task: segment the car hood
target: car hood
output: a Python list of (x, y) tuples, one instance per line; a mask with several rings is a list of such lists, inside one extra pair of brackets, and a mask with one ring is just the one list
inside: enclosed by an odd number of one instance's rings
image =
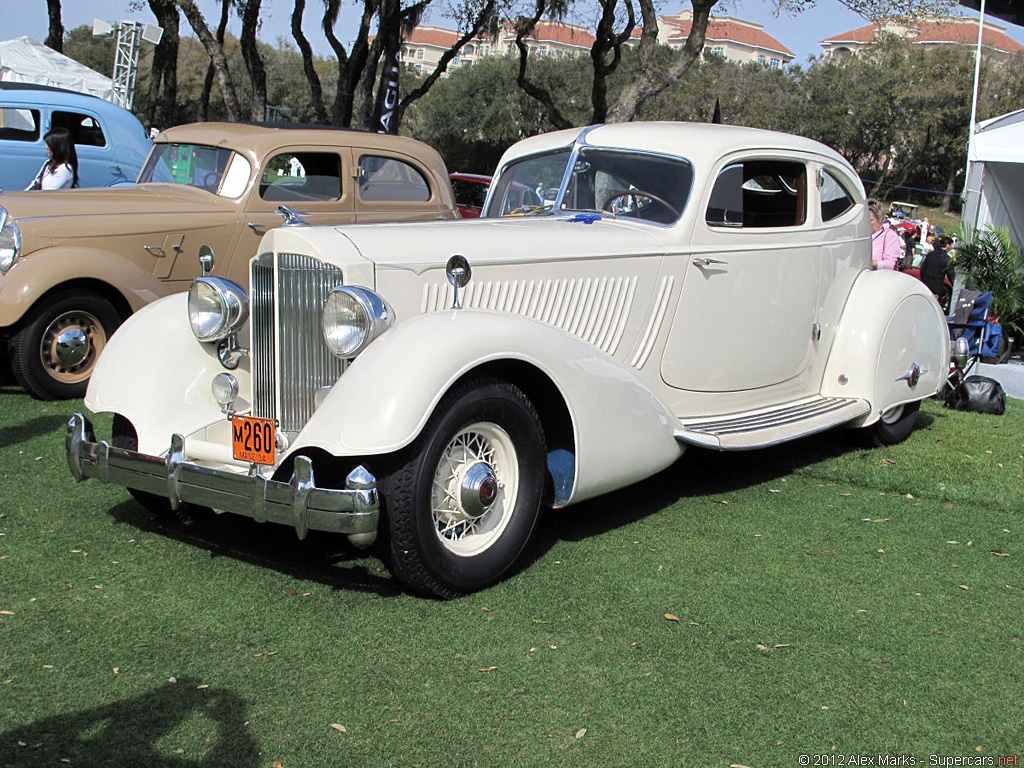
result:
[(181, 185), (163, 184), (147, 184), (132, 186), (97, 189), (93, 188), (45, 192), (41, 191), (0, 194), (0, 205), (22, 226), (33, 221), (99, 216), (117, 217), (123, 215), (206, 211), (210, 208), (231, 204), (226, 200), (201, 189)]
[(338, 227), (337, 231), (349, 240), (362, 257), (373, 262), (378, 270), (409, 270), (418, 274), (445, 264), (450, 255), (460, 254), (466, 257), (472, 266), (515, 262), (595, 258), (664, 253), (670, 230), (634, 221), (605, 217), (587, 222), (573, 216), (524, 217)]

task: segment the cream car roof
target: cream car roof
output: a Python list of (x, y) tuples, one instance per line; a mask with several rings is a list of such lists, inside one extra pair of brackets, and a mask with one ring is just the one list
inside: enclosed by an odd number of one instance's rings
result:
[(502, 159), (499, 167), (521, 157), (553, 150), (570, 145), (583, 133), (586, 144), (595, 146), (655, 152), (686, 158), (699, 167), (706, 167), (730, 152), (748, 150), (793, 150), (819, 155), (853, 173), (849, 163), (833, 149), (816, 141), (786, 133), (744, 127), (715, 124), (672, 122), (632, 122), (592, 126), (588, 128), (565, 130), (529, 138), (519, 142), (507, 150)]

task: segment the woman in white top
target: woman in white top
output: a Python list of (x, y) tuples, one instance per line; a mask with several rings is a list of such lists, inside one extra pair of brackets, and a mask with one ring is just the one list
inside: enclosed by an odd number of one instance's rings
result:
[(77, 156), (70, 132), (64, 128), (54, 128), (43, 137), (47, 147), (48, 159), (43, 165), (33, 182), (29, 185), (28, 190), (40, 189), (46, 191), (77, 187), (79, 182), (77, 170)]

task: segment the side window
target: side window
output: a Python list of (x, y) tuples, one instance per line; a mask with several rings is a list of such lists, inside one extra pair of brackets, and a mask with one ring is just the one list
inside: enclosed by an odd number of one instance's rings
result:
[(422, 174), (413, 165), (394, 158), (369, 155), (362, 155), (359, 161), (359, 192), (361, 200), (370, 201), (426, 201), (430, 199), (430, 188)]
[(52, 115), (51, 128), (61, 127), (69, 131), (76, 145), (81, 146), (88, 146), (105, 147), (107, 143), (100, 124), (91, 116), (83, 114), (65, 111), (54, 111)]
[(340, 199), (342, 191), (341, 175), (342, 171), (340, 155), (327, 152), (285, 152), (275, 156), (267, 163), (260, 181), (260, 195), (262, 199), (274, 202), (331, 201)]
[(832, 220), (842, 215), (853, 207), (854, 201), (852, 197), (832, 172), (823, 169), (819, 178), (821, 203), (821, 217), (824, 222)]
[(13, 107), (0, 107), (0, 140), (6, 140), (30, 142), (38, 141), (40, 134), (40, 112), (37, 110)]
[(706, 224), (715, 227), (744, 228), (765, 228), (798, 226), (806, 222), (806, 171), (803, 163), (771, 160), (757, 160), (731, 164), (722, 170), (714, 186), (706, 213)]

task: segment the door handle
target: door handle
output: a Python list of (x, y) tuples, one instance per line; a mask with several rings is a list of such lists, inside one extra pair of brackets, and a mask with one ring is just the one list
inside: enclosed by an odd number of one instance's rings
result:
[(260, 222), (248, 222), (246, 226), (250, 228), (254, 232), (260, 234), (259, 230), (264, 229), (268, 226), (264, 223)]
[(719, 265), (727, 264), (728, 262), (716, 259), (696, 257), (692, 259), (692, 265), (699, 267), (708, 267), (714, 264)]
[(166, 254), (162, 246), (144, 245), (144, 249), (152, 255), (159, 257), (164, 257)]

